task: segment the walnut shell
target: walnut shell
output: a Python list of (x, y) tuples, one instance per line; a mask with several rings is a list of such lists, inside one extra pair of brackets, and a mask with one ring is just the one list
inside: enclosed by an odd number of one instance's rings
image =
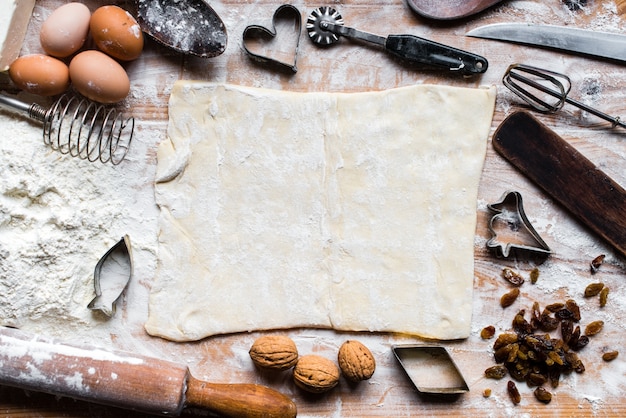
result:
[(269, 335), (258, 338), (253, 344), (249, 351), (250, 356), (255, 365), (261, 368), (277, 370), (286, 370), (294, 366), (298, 360), (298, 351), (295, 343), (291, 338), (280, 335)]
[(338, 357), (338, 361), (342, 372), (347, 379), (351, 381), (356, 382), (369, 379), (373, 374), (376, 367), (375, 360), (370, 350), (364, 345), (358, 341), (354, 340), (348, 340), (342, 344), (339, 350)]
[(333, 361), (319, 355), (309, 354), (301, 357), (294, 368), (293, 375), (294, 381), (297, 386), (306, 391), (313, 393), (320, 393), (328, 391), (338, 384), (340, 376), (340, 371)]

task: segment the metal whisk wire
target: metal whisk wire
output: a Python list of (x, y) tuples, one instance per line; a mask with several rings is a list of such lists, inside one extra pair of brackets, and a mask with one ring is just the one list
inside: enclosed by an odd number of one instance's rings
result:
[(114, 166), (122, 162), (128, 151), (133, 138), (135, 121), (133, 117), (125, 118), (116, 108), (109, 108), (86, 99), (71, 95), (63, 95), (48, 108), (42, 106), (36, 103), (28, 104), (7, 96), (0, 95), (0, 104), (13, 108), (27, 114), (30, 118), (43, 123), (43, 142), (56, 151), (93, 162), (99, 160), (103, 163), (111, 162)]
[[(568, 97), (571, 89), (571, 82), (568, 76), (556, 72), (543, 69), (522, 64), (514, 64), (509, 66), (504, 75), (502, 80), (503, 84), (519, 97), (535, 109), (541, 112), (550, 113), (558, 111), (567, 103), (575, 106), (598, 117), (610, 122), (613, 127), (619, 126), (626, 129), (626, 124), (621, 121), (619, 117), (613, 117), (596, 109)], [(545, 96), (541, 97), (538, 93), (543, 93), (557, 100), (550, 103)]]

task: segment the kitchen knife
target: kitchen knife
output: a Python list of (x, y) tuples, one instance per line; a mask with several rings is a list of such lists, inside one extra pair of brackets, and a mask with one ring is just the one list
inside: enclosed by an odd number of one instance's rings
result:
[(511, 42), (548, 48), (591, 56), (626, 62), (626, 36), (620, 34), (559, 26), (519, 23), (497, 23), (476, 28), (466, 33), (466, 36)]
[(612, 245), (622, 256), (626, 257), (626, 191), (567, 142), (527, 112), (519, 111), (504, 119), (494, 134), (492, 143), (495, 150), (555, 200), (562, 205), (581, 222)]
[(158, 359), (117, 351), (108, 351), (100, 348), (63, 344), (51, 339), (30, 335), (19, 330), (0, 326), (0, 384), (128, 409), (155, 414), (179, 415), (186, 406), (204, 409), (223, 416), (256, 418), (265, 417), (296, 417), (296, 406), (290, 398), (265, 386), (253, 384), (220, 384), (201, 381), (191, 376), (186, 366)]

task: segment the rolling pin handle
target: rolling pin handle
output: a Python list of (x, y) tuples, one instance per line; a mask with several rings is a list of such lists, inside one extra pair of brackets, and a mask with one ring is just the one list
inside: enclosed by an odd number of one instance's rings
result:
[(295, 404), (288, 396), (265, 386), (254, 384), (218, 384), (205, 382), (189, 376), (187, 384), (186, 399), (185, 406), (202, 408), (229, 417), (252, 418), (295, 418), (298, 412)]

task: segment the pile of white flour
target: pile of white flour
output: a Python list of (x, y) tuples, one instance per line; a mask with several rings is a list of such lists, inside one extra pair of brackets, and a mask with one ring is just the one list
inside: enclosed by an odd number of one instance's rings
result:
[[(34, 332), (67, 337), (67, 332), (77, 333), (109, 330), (121, 321), (137, 323), (142, 326), (148, 290), (136, 284), (153, 269), (156, 257), (156, 210), (152, 186), (154, 171), (145, 153), (149, 146), (141, 141), (151, 129), (144, 126), (137, 132), (126, 160), (119, 165), (93, 163), (58, 153), (43, 144), (41, 125), (0, 109), (3, 140), (0, 149), (0, 282), (0, 325), (12, 326)], [(119, 302), (126, 304), (125, 312), (137, 312), (137, 318), (127, 314), (124, 319), (118, 315), (108, 320), (86, 308), (94, 296), (94, 268), (99, 259), (125, 234), (130, 235), (135, 274), (126, 293), (133, 292), (133, 298), (125, 297)]]

